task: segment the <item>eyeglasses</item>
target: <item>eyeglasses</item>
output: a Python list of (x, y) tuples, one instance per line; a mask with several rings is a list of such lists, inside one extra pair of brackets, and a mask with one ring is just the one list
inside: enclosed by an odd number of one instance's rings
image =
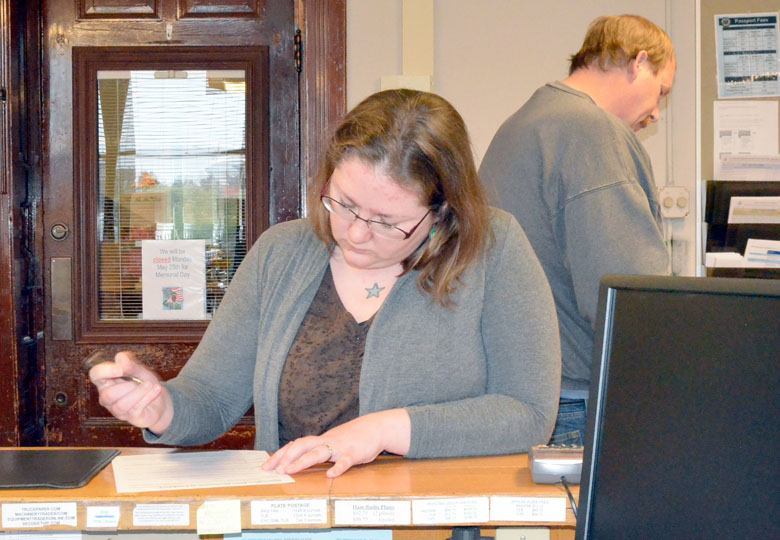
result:
[(328, 212), (339, 218), (352, 221), (357, 220), (363, 221), (376, 235), (386, 239), (395, 240), (405, 240), (412, 236), (416, 229), (420, 226), (431, 210), (429, 209), (416, 225), (408, 232), (397, 227), (380, 221), (366, 219), (359, 216), (354, 210), (340, 202), (326, 195), (321, 195), (320, 200)]

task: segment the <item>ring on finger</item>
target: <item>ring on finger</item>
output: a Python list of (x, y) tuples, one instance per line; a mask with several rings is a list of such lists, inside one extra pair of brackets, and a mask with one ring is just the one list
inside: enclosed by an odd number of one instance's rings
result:
[(334, 452), (332, 447), (331, 445), (327, 443), (323, 443), (323, 447), (324, 445), (328, 451), (328, 460), (330, 460), (333, 456)]

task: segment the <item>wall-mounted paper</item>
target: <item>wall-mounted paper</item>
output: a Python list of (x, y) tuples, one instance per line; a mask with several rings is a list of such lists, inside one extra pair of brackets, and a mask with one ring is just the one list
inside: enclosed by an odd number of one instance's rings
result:
[(714, 180), (751, 180), (763, 175), (772, 174), (779, 163), (778, 148), (778, 101), (713, 101), (713, 124), (714, 130), (713, 153)]
[(780, 155), (746, 155), (728, 154), (723, 156), (719, 163), (719, 167), (715, 169), (716, 173), (715, 178), (719, 180), (776, 181), (780, 181)]
[(717, 54), (718, 98), (747, 98), (780, 95), (780, 87), (778, 57), (778, 12), (772, 13), (753, 13), (722, 15), (715, 15), (715, 29)]

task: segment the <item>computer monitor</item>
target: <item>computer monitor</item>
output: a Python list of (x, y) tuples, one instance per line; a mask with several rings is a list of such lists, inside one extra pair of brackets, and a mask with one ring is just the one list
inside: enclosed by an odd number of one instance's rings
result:
[(576, 540), (653, 539), (780, 538), (780, 280), (627, 276), (605, 276), (601, 282), (599, 323), (591, 386), (576, 534)]

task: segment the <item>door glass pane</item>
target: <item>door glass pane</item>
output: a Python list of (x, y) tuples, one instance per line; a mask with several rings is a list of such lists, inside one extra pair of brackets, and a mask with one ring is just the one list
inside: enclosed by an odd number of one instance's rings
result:
[[(98, 71), (98, 107), (99, 153), (97, 230), (100, 320), (211, 318), (246, 251), (246, 82), (244, 71), (137, 71)], [(162, 254), (174, 254), (156, 274), (150, 271), (152, 247)], [(197, 315), (168, 316), (194, 298), (202, 306)], [(154, 287), (159, 299), (158, 309), (150, 309), (148, 292)], [(188, 272), (181, 274), (181, 260), (193, 259), (183, 266)], [(166, 279), (178, 273), (183, 277), (180, 281)], [(157, 263), (167, 258), (154, 258)]]

